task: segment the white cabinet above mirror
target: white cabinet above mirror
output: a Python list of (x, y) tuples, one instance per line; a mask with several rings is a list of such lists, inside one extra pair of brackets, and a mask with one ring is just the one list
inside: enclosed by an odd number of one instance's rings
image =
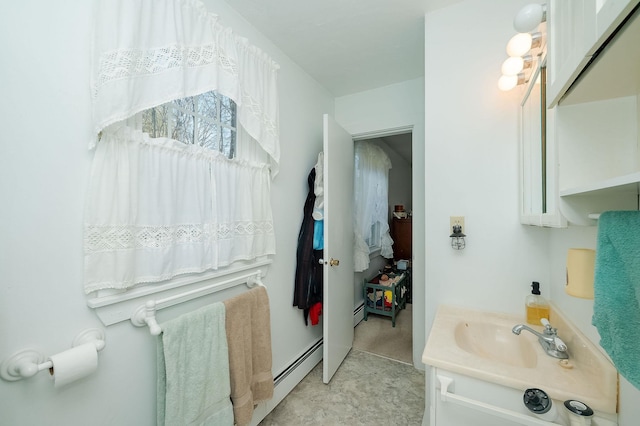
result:
[(579, 77), (570, 84), (570, 89), (557, 95), (560, 100), (556, 108), (555, 139), (558, 146), (559, 171), (558, 176), (560, 209), (569, 222), (581, 225), (595, 225), (597, 214), (607, 210), (635, 210), (639, 208), (638, 203), (640, 176), (639, 124), (640, 120), (640, 50), (638, 46), (640, 39), (640, 1), (596, 1), (599, 7), (595, 13), (593, 32), (605, 40), (591, 47), (587, 52), (593, 52), (593, 57), (585, 70), (579, 70)]
[(563, 95), (590, 60), (589, 48), (595, 44), (595, 6), (596, 0), (548, 0), (548, 40), (547, 44), (548, 48), (549, 68), (547, 100), (547, 106), (552, 109)]
[(638, 4), (638, 0), (548, 0), (548, 42), (549, 68), (547, 102), (549, 108), (556, 106), (592, 60), (598, 56), (600, 50), (611, 36)]

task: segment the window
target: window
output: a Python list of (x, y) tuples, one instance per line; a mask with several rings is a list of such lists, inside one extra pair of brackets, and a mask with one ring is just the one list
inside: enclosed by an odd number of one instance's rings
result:
[(385, 151), (373, 142), (357, 141), (355, 145), (355, 170), (354, 191), (355, 195), (354, 228), (355, 236), (354, 255), (355, 271), (359, 272), (368, 269), (370, 253), (378, 249), (382, 257), (393, 258), (392, 240), (389, 235), (388, 214), (388, 172), (392, 165)]
[(381, 229), (380, 222), (376, 222), (371, 225), (371, 230), (370, 235), (365, 239), (369, 247), (370, 253), (381, 248)]
[(167, 137), (189, 144), (196, 144), (209, 149), (221, 152), (230, 160), (236, 156), (236, 105), (233, 100), (214, 91), (210, 91), (200, 95), (178, 99), (141, 112), (142, 131), (149, 134), (152, 138)]

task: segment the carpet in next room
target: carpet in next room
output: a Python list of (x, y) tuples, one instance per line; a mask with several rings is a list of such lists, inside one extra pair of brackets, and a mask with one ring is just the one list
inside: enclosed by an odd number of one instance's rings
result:
[(390, 317), (373, 314), (369, 314), (367, 321), (362, 321), (356, 326), (353, 347), (355, 349), (389, 358), (413, 365), (412, 348), (412, 304), (407, 304), (405, 309), (396, 314), (396, 328), (392, 327), (392, 322)]

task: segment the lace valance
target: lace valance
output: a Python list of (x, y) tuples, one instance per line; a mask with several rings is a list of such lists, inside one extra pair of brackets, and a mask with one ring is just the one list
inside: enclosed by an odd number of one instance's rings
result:
[(103, 0), (96, 3), (94, 33), (92, 84), (93, 128), (96, 135), (107, 126), (126, 119), (142, 111), (178, 98), (183, 98), (214, 90), (232, 99), (238, 105), (238, 119), (241, 126), (270, 156), (272, 177), (277, 173), (280, 154), (279, 145), (277, 78), (278, 65), (262, 51), (220, 24), (216, 15), (208, 12), (199, 0)]

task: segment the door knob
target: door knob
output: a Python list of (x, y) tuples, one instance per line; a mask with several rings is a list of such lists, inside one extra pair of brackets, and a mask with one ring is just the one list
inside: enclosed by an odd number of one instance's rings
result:
[(328, 264), (331, 266), (338, 266), (340, 261), (337, 259), (335, 259), (331, 258), (329, 262), (328, 262), (323, 259), (319, 259), (318, 262), (319, 264), (323, 265)]
[(333, 256), (330, 261), (327, 262), (326, 260), (322, 259), (318, 259), (318, 263), (322, 265), (326, 265), (328, 262), (329, 266), (337, 266), (341, 263), (340, 262), (338, 259), (334, 259)]

